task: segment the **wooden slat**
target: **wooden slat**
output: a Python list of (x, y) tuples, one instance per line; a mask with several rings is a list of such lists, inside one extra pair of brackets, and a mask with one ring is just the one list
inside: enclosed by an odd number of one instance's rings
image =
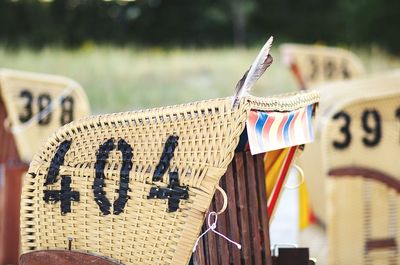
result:
[(7, 119), (7, 115), (4, 103), (0, 100), (0, 129), (1, 133), (0, 152), (0, 163), (6, 163), (16, 165), (14, 164), (19, 164), (23, 163), (20, 160), (17, 149), (13, 134), (7, 130), (4, 126), (5, 122), (5, 119)]
[[(206, 235), (208, 243), (209, 262), (208, 264), (218, 264), (218, 256), (217, 249), (218, 251), (217, 242), (216, 234), (211, 231), (206, 234)], [(211, 211), (216, 211), (215, 204), (215, 200), (214, 199), (211, 205), (210, 210)], [(207, 219), (204, 221), (207, 222)]]
[[(226, 192), (228, 195), (228, 209), (229, 220), (228, 225), (229, 237), (236, 242), (240, 242), (240, 229), (238, 221), (238, 215), (237, 210), (238, 206), (237, 203), (238, 199), (237, 198), (237, 194), (235, 188), (235, 181), (233, 171), (233, 167), (236, 161), (233, 161), (229, 166), (225, 175)], [(237, 247), (229, 243), (229, 253), (231, 261), (231, 264), (236, 265), (241, 265), (241, 251), (236, 248)]]
[(5, 219), (3, 220), (4, 224), (3, 238), (5, 244), (2, 245), (2, 251), (4, 251), (2, 256), (3, 264), (18, 264), (19, 250), (19, 230), (20, 226), (19, 223), (20, 201), (22, 181), (22, 175), (27, 169), (27, 167), (7, 167), (5, 171), (7, 179), (5, 187), (5, 196), (4, 201), (5, 205), (4, 214)]
[(16, 145), (13, 136), (4, 126), (4, 122), (7, 116), (6, 110), (4, 104), (0, 98), (0, 162), (2, 165), (4, 171), (0, 173), (5, 175), (2, 176), (2, 183), (3, 187), (0, 187), (0, 260), (0, 264), (17, 264), (19, 255), (19, 221), (20, 195), (22, 183), (22, 173), (28, 170), (28, 165), (20, 161), (18, 154)]
[[(229, 255), (222, 254), (225, 253), (229, 253), (228, 242), (228, 241), (223, 238), (219, 237), (218, 238), (218, 247), (219, 259), (220, 263), (218, 264), (229, 264)], [(218, 216), (218, 221), (217, 228), (219, 232), (225, 235), (227, 235), (227, 225), (228, 212), (228, 210)], [(217, 212), (223, 205), (224, 201), (222, 196), (220, 192), (216, 192), (215, 199), (216, 206)], [(220, 179), (220, 186), (225, 190), (226, 190), (225, 183), (225, 178)]]
[[(205, 235), (202, 240), (203, 240), (203, 247), (204, 259), (206, 264), (210, 264), (210, 255), (208, 245), (209, 244), (208, 237), (209, 236)], [(207, 229), (206, 220), (205, 221), (202, 230), (202, 232), (206, 230)]]
[[(271, 258), (267, 210), (267, 202), (265, 186), (263, 155), (253, 156), (243, 153), (236, 153), (232, 162), (228, 167), (226, 173), (222, 178), (219, 185), (225, 190), (228, 196), (228, 207), (225, 213), (219, 216), (217, 230), (226, 235), (233, 240), (242, 244), (242, 249), (240, 250), (233, 244), (228, 243), (225, 239), (221, 238), (210, 232), (201, 241), (196, 252), (195, 259), (195, 265), (241, 265), (250, 264), (259, 265), (263, 264), (270, 265), (272, 264)], [(223, 203), (222, 197), (217, 191), (209, 211), (218, 211), (221, 207)], [(203, 225), (203, 232), (207, 229), (207, 225)]]
[(257, 183), (257, 187), (258, 191), (257, 193), (259, 197), (259, 206), (260, 218), (262, 233), (262, 242), (263, 254), (264, 252), (263, 258), (264, 264), (268, 265), (272, 265), (271, 254), (271, 250), (269, 232), (269, 224), (268, 215), (267, 198), (265, 184), (264, 160), (264, 154), (260, 154), (256, 156), (256, 164), (255, 164), (257, 179), (256, 177)]
[(261, 242), (260, 233), (260, 228), (258, 208), (258, 198), (257, 193), (258, 195), (256, 180), (255, 167), (253, 157), (250, 152), (246, 152), (245, 167), (247, 173), (246, 180), (247, 184), (248, 204), (248, 211), (250, 215), (251, 233), (251, 238), (252, 250), (254, 261), (253, 259), (253, 264), (258, 265), (262, 264)]
[(205, 239), (203, 236), (203, 238), (199, 240), (199, 243), (194, 254), (195, 265), (206, 265), (206, 256), (204, 243)]
[(247, 187), (246, 186), (244, 164), (244, 155), (241, 153), (237, 153), (235, 157), (236, 165), (236, 169), (237, 191), (239, 199), (239, 213), (241, 230), (242, 256), (244, 260), (244, 264), (249, 265), (253, 265), (251, 240), (250, 235), (250, 227), (248, 215)]

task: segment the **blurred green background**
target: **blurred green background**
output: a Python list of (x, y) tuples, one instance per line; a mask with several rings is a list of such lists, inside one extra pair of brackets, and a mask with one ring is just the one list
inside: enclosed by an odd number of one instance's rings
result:
[(349, 49), (360, 56), (369, 73), (400, 67), (400, 35), (397, 28), (400, 23), (400, 1), (356, 0), (272, 0), (268, 1), (254, 0), (138, 0), (134, 1), (64, 0), (43, 1), (33, 0), (0, 0), (0, 67), (65, 75), (78, 81), (86, 90), (95, 113), (138, 109), (232, 95), (235, 84), (254, 59), (263, 43), (271, 34), (276, 38), (272, 53), (276, 61), (256, 86), (253, 94), (262, 95), (286, 92), (296, 89), (295, 81), (281, 62), (277, 48), (280, 43), (289, 42), (335, 45)]

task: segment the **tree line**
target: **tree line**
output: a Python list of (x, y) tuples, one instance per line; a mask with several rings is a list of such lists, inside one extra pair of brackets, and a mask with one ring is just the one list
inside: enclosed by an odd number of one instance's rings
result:
[(71, 48), (78, 47), (89, 40), (98, 43), (123, 45), (132, 43), (136, 45), (177, 46), (211, 46), (244, 45), (265, 41), (268, 35), (275, 35), (279, 40), (309, 43), (321, 42), (331, 45), (343, 44), (356, 45), (365, 45), (376, 44), (394, 53), (400, 53), (400, 36), (396, 28), (400, 23), (400, 1), (394, 0), (322, 0), (199, 0), (195, 1), (181, 0), (138, 0), (130, 2), (122, 1), (80, 0), (56, 0), (43, 2), (38, 0), (0, 0), (0, 43), (10, 47), (25, 45), (39, 48), (51, 44), (60, 45)]

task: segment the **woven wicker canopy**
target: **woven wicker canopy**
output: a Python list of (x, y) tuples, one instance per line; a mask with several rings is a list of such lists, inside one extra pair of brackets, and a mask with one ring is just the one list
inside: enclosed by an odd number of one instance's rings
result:
[(23, 252), (45, 249), (65, 249), (68, 244), (68, 238), (72, 239), (73, 249), (103, 255), (126, 264), (187, 264), (220, 177), (224, 174), (233, 157), (240, 136), (244, 130), (249, 110), (285, 112), (303, 108), (318, 101), (318, 92), (309, 92), (265, 98), (247, 97), (242, 99), (238, 107), (232, 108), (231, 98), (225, 98), (155, 109), (90, 117), (64, 126), (51, 136), (44, 147), (35, 156), (30, 167), (23, 190), (21, 215)]

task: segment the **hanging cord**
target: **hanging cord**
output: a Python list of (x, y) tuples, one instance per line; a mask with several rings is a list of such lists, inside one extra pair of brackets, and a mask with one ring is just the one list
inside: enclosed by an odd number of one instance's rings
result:
[[(228, 200), (225, 192), (220, 186), (216, 186), (216, 189), (222, 194), (224, 201), (224, 203), (222, 209), (217, 212), (213, 212), (215, 211), (209, 213), (207, 219), (207, 224), (208, 226), (207, 230), (202, 233), (197, 239), (193, 248), (192, 252), (195, 252), (197, 246), (201, 238), (210, 231), (211, 231), (218, 235), (222, 237), (231, 243), (237, 246), (238, 249), (241, 249), (241, 245), (238, 243), (232, 240), (226, 236), (216, 230), (217, 227), (218, 215), (222, 214), (226, 209)], [(212, 217), (214, 217), (214, 221), (213, 222), (211, 221)]]
[(298, 184), (291, 186), (290, 186), (286, 184), (285, 187), (287, 189), (293, 190), (297, 189), (303, 184), (305, 180), (304, 173), (303, 169), (299, 166), (295, 164), (293, 166), (297, 171), (300, 175), (301, 176), (301, 180)]

